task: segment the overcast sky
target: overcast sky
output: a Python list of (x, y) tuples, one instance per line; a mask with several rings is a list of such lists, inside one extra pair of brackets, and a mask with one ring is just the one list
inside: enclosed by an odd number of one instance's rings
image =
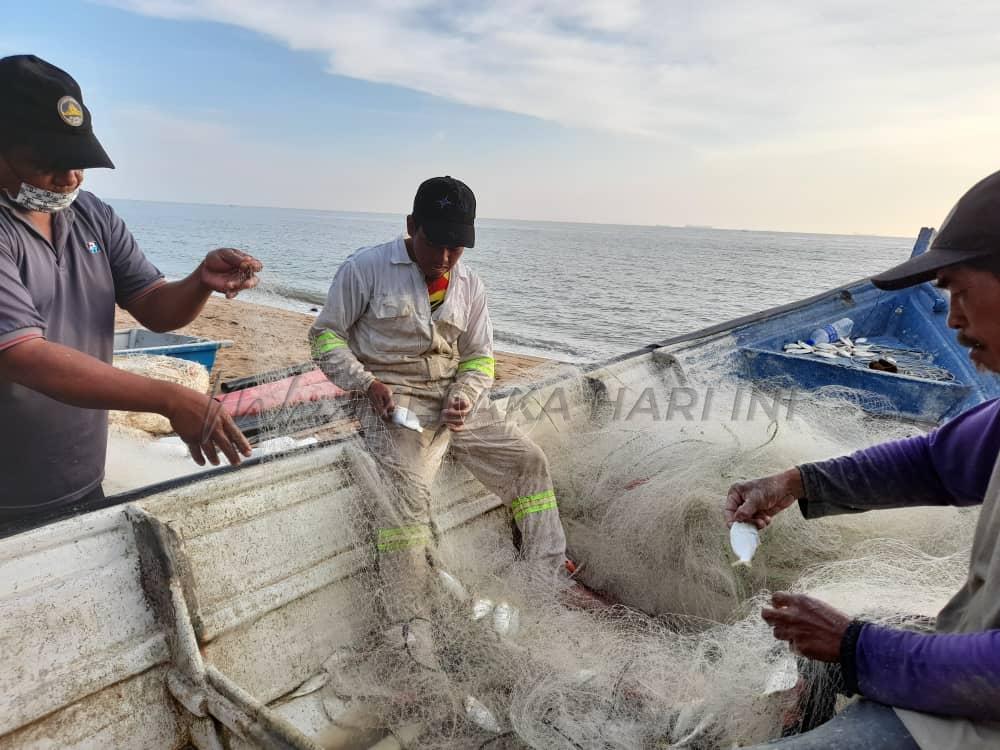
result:
[(644, 2), (633, 0), (414, 0), (346, 2), (319, 0), (116, 0), (98, 3), (64, 0), (5, 4), (0, 53), (34, 52), (69, 70), (81, 83), (98, 132), (119, 169), (89, 174), (90, 187), (108, 197), (394, 212), (405, 212), (417, 183), (426, 176), (448, 173), (466, 180), (478, 195), (480, 215), (491, 217), (910, 235), (921, 225), (938, 224), (957, 197), (976, 180), (1000, 167), (1000, 3), (914, 0), (779, 2)]

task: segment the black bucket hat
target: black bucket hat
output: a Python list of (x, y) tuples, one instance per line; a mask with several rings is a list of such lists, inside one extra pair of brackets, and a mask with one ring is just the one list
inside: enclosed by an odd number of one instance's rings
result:
[(892, 290), (908, 287), (934, 278), (940, 269), (962, 264), (986, 265), (1000, 269), (1000, 172), (996, 172), (980, 181), (962, 196), (945, 219), (930, 246), (926, 252), (871, 278), (872, 283), (878, 288)]
[(68, 73), (33, 55), (17, 55), (0, 58), (0, 138), (32, 148), (45, 165), (60, 169), (115, 168), (113, 163), (93, 133), (91, 113), (84, 105), (80, 87)]

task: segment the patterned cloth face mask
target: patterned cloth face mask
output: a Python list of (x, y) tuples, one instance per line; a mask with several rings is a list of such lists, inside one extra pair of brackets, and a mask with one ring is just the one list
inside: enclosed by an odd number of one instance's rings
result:
[(47, 190), (22, 182), (18, 193), (15, 197), (6, 192), (12, 201), (26, 210), (47, 213), (56, 213), (69, 207), (76, 199), (80, 191), (79, 188), (68, 193), (62, 193)]

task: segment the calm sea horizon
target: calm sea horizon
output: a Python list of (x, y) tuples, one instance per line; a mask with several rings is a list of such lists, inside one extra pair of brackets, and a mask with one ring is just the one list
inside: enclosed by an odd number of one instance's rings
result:
[[(907, 259), (914, 240), (910, 238), (685, 227), (616, 225), (477, 218), (477, 244), (462, 257), (485, 281), (498, 349), (579, 362), (617, 355), (656, 341), (814, 294), (870, 275)], [(108, 202), (122, 215), (145, 252), (169, 278), (186, 275), (212, 247), (231, 246), (251, 252), (265, 264), (260, 289), (245, 296), (250, 301), (306, 312), (321, 306), (338, 265), (358, 248), (389, 241), (402, 233), (406, 215), (157, 202), (109, 198)]]

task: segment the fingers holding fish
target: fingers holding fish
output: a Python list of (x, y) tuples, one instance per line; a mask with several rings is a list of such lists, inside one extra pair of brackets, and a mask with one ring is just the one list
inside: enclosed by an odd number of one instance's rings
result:
[(766, 508), (769, 502), (767, 495), (761, 488), (761, 483), (765, 480), (753, 480), (753, 481), (734, 484), (728, 491), (724, 508), (724, 514), (727, 525), (731, 527), (735, 523), (742, 523), (753, 524), (759, 529), (766, 527), (770, 521), (771, 515)]
[(804, 493), (801, 476), (796, 467), (785, 472), (732, 485), (729, 490), (724, 504), (724, 516), (728, 527), (738, 522), (755, 525), (759, 530), (769, 525), (775, 515), (796, 502)]

